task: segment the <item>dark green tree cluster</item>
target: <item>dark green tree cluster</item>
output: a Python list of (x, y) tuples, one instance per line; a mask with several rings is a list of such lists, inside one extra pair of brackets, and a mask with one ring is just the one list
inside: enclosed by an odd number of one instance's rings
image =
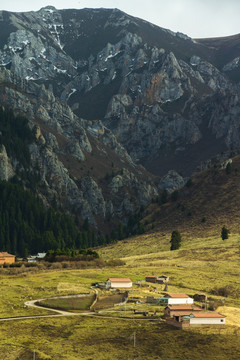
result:
[(68, 248), (64, 249), (58, 249), (54, 251), (50, 249), (47, 253), (45, 260), (50, 262), (69, 261), (90, 261), (94, 259), (98, 259), (99, 258), (99, 254), (95, 251), (91, 249), (86, 249), (88, 250), (83, 249), (79, 250), (71, 250)]
[(170, 250), (176, 250), (180, 248), (181, 244), (181, 235), (179, 231), (178, 230), (174, 230), (172, 233), (170, 242), (171, 244)]
[(30, 165), (30, 154), (28, 145), (34, 141), (34, 136), (31, 130), (28, 125), (28, 120), (21, 116), (14, 116), (12, 111), (1, 106), (0, 107), (0, 144), (5, 146), (8, 156), (15, 158), (25, 169)]
[(25, 257), (30, 253), (35, 253), (44, 251), (62, 249), (83, 249), (98, 245), (101, 241), (101, 238), (97, 238), (96, 233), (88, 228), (85, 222), (85, 228), (79, 231), (76, 225), (70, 216), (56, 211), (51, 208), (46, 209), (41, 199), (35, 196), (29, 191), (23, 189), (20, 185), (2, 181), (0, 184), (0, 251), (5, 251)]

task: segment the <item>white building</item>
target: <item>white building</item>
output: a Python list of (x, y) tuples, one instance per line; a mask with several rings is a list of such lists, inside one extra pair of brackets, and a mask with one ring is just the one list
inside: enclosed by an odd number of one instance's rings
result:
[(39, 253), (36, 255), (30, 255), (27, 259), (28, 262), (31, 263), (35, 263), (40, 260), (43, 260), (47, 253)]
[(107, 287), (114, 288), (118, 288), (116, 289), (123, 288), (130, 288), (132, 287), (132, 283), (131, 279), (127, 278), (109, 278), (106, 283)]
[(192, 318), (191, 316), (190, 319), (190, 325), (225, 325), (225, 316), (221, 314), (217, 313), (204, 312), (200, 312), (198, 313), (194, 313)]
[(167, 304), (170, 305), (176, 305), (189, 304), (193, 304), (194, 300), (186, 294), (177, 293), (175, 294), (170, 294), (166, 295), (167, 300)]

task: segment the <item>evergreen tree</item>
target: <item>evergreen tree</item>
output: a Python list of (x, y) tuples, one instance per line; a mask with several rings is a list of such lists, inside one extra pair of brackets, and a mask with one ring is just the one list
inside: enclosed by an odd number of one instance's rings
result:
[(171, 244), (170, 250), (176, 250), (180, 248), (181, 244), (181, 235), (179, 231), (178, 230), (174, 230), (172, 233), (170, 242)]
[(228, 229), (224, 226), (223, 225), (221, 232), (221, 236), (222, 240), (228, 239), (230, 231), (229, 229)]
[(161, 204), (165, 204), (167, 202), (168, 198), (168, 194), (166, 190), (164, 190), (161, 196)]
[(230, 174), (232, 171), (232, 164), (230, 161), (227, 163), (226, 170), (226, 174)]
[(118, 229), (118, 240), (122, 240), (124, 237), (124, 228), (122, 222), (120, 222)]

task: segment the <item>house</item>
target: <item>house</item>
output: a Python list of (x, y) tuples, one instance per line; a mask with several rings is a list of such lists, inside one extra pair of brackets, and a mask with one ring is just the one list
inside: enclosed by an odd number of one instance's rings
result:
[(184, 328), (192, 326), (211, 325), (225, 325), (225, 316), (221, 314), (213, 312), (195, 312), (195, 313), (188, 315), (175, 315), (171, 318), (167, 318), (166, 320), (167, 324), (175, 326), (180, 328)]
[(123, 288), (130, 288), (132, 287), (132, 283), (131, 279), (127, 278), (109, 278), (106, 283), (107, 287), (114, 288), (118, 288), (116, 289)]
[(191, 318), (190, 319), (190, 325), (225, 325), (225, 316), (219, 313), (213, 312), (202, 312), (198, 313), (195, 313), (193, 317)]
[(145, 281), (147, 282), (158, 283), (163, 284), (168, 282), (169, 281), (169, 277), (164, 275), (159, 276), (155, 275), (149, 275), (145, 277)]
[(36, 255), (31, 255), (27, 258), (27, 262), (32, 263), (36, 263), (36, 262), (44, 259), (47, 253), (39, 253)]
[(189, 304), (193, 304), (194, 300), (192, 298), (185, 294), (179, 293), (175, 293), (171, 294), (167, 294), (165, 297), (167, 300), (167, 305), (178, 305)]
[(202, 311), (202, 309), (201, 308), (197, 306), (187, 305), (170, 305), (166, 307), (165, 306), (164, 313), (165, 317), (172, 317), (179, 314), (182, 315), (189, 315), (196, 312)]
[(0, 252), (0, 265), (3, 265), (4, 263), (9, 264), (11, 264), (15, 262), (15, 255), (12, 255), (7, 252)]

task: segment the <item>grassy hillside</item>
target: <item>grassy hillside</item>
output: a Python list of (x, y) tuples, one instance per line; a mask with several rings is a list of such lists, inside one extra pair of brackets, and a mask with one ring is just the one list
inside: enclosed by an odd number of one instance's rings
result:
[(240, 157), (236, 156), (233, 160), (231, 173), (227, 174), (226, 169), (221, 169), (220, 164), (216, 164), (208, 170), (197, 174), (191, 180), (193, 185), (184, 187), (179, 193), (177, 199), (171, 201), (171, 196), (168, 196), (168, 201), (165, 205), (153, 204), (150, 206), (146, 215), (145, 222), (150, 224), (149, 230), (153, 224), (155, 229), (165, 232), (177, 229), (186, 234), (187, 237), (195, 236), (200, 237), (206, 237), (212, 235), (216, 236), (220, 234), (222, 226), (226, 225), (232, 233), (238, 233), (239, 229), (240, 215), (239, 209), (240, 199), (240, 186), (239, 182), (240, 170)]
[[(119, 307), (98, 315), (63, 318), (35, 319), (1, 322), (0, 337), (0, 351), (3, 357), (9, 360), (31, 360), (35, 349), (36, 359), (64, 359), (68, 360), (83, 359), (145, 359), (150, 360), (167, 358), (171, 360), (184, 359), (189, 360), (193, 358), (200, 360), (203, 356), (207, 360), (239, 359), (240, 345), (236, 340), (240, 333), (240, 301), (233, 293), (228, 298), (225, 304), (219, 311), (227, 316), (227, 326), (222, 328), (207, 327), (190, 329), (186, 331), (180, 331), (164, 323), (161, 318), (163, 308), (140, 303), (128, 303), (126, 307)], [(122, 267), (98, 269), (53, 271), (18, 273), (18, 269), (10, 275), (2, 271), (1, 276), (0, 317), (40, 314), (50, 314), (47, 310), (27, 308), (23, 303), (28, 300), (65, 294), (84, 293), (89, 292), (91, 283), (97, 281), (104, 281), (110, 276), (131, 277), (134, 282), (144, 279), (146, 274), (168, 274), (170, 277), (169, 292), (182, 292), (192, 295), (196, 293), (205, 293), (215, 298), (224, 298), (211, 294), (213, 289), (229, 285), (236, 290), (240, 288), (240, 278), (239, 255), (234, 238), (225, 242), (220, 242), (221, 246), (216, 254), (217, 239), (206, 239), (206, 246), (202, 246), (202, 239), (197, 239), (195, 249), (191, 249), (191, 244), (186, 242), (183, 250), (173, 251), (161, 251), (144, 255), (143, 244), (146, 239), (143, 236), (142, 245), (143, 254), (139, 256), (130, 256), (125, 254), (126, 265)], [(130, 293), (130, 297), (161, 296), (163, 289), (163, 285), (145, 286), (143, 282), (141, 286), (135, 285)], [(107, 256), (114, 255), (120, 249), (118, 244), (101, 251)], [(149, 317), (139, 320), (133, 313), (133, 309), (148, 311)], [(136, 332), (136, 347), (133, 346), (133, 336)], [(157, 316), (152, 315), (156, 309), (158, 312)], [(127, 248), (129, 243), (124, 243)]]

